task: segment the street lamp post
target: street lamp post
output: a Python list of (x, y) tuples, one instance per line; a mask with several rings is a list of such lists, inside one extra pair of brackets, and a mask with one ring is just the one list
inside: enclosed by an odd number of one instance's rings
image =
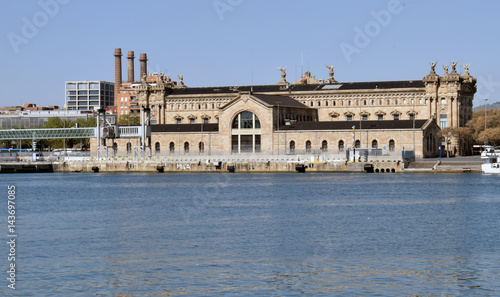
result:
[(488, 99), (484, 99), (485, 101), (485, 131), (487, 127), (487, 103)]
[[(415, 106), (415, 98), (411, 98), (413, 107), (412, 109), (413, 119), (412, 123), (413, 135), (413, 151), (414, 157), (416, 153), (414, 152), (416, 151), (415, 144), (416, 146), (415, 137), (415, 121), (416, 117)], [(423, 148), (422, 149), (423, 151)]]
[(353, 158), (354, 163), (356, 159), (355, 158), (355, 125), (353, 125), (352, 128), (352, 141), (353, 157)]
[(280, 107), (280, 103), (282, 102), (278, 101), (277, 102), (278, 106), (277, 117), (277, 122), (278, 120), (277, 127), (277, 136), (278, 140), (277, 141), (277, 145), (278, 155), (280, 154), (279, 151), (280, 153), (279, 146), (279, 134), (280, 118), (280, 112), (279, 114)]
[[(488, 99), (487, 98), (483, 99), (485, 100), (485, 131), (487, 128), (487, 103)], [(487, 142), (486, 139), (484, 143), (486, 146)]]

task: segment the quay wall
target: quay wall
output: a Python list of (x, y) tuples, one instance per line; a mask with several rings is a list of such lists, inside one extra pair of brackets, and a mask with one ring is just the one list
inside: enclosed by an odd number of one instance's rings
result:
[[(276, 161), (272, 162), (220, 162), (216, 163), (212, 162), (182, 162), (128, 161), (82, 161), (80, 162), (56, 162), (52, 163), (54, 172), (222, 172), (222, 173), (234, 171), (235, 172), (296, 172), (296, 162)], [(372, 164), (372, 168), (380, 170), (375, 172), (401, 172), (400, 162), (394, 161), (373, 163), (361, 162), (337, 162), (305, 162), (300, 164), (304, 166), (306, 172), (365, 172), (365, 164)]]

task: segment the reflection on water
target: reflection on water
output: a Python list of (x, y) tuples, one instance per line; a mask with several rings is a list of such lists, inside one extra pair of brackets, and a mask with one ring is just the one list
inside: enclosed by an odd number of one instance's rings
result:
[(429, 296), (494, 296), (500, 288), (499, 220), (500, 196), (497, 192), (497, 177), (474, 174), (433, 175), (429, 174), (92, 174), (34, 174), (30, 175), (2, 175), (2, 184), (16, 183), (19, 193), (19, 247), (17, 296), (143, 296), (210, 295), (288, 296), (293, 295), (338, 296)]

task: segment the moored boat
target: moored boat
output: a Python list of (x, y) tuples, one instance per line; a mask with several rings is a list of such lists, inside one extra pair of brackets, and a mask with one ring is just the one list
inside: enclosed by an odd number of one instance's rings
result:
[(482, 173), (489, 174), (500, 174), (500, 163), (498, 159), (500, 158), (500, 151), (498, 150), (494, 150), (492, 146), (491, 148), (488, 149), (482, 152), (481, 157), (483, 159), (485, 159), (485, 163), (481, 164)]

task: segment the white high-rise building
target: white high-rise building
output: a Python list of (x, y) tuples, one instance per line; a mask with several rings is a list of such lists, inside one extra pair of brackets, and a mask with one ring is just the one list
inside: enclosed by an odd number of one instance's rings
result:
[(114, 83), (103, 81), (67, 81), (65, 84), (65, 108), (69, 110), (95, 111), (98, 109), (103, 109), (109, 106), (114, 106)]

